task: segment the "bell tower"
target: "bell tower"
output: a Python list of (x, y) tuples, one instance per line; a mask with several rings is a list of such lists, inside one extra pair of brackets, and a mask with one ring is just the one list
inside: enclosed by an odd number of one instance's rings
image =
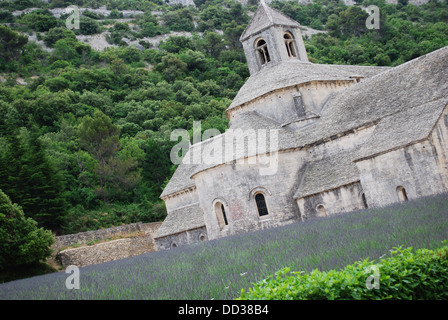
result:
[(294, 60), (294, 61), (308, 63), (308, 59), (300, 29), (299, 23), (270, 7), (262, 0), (261, 0), (258, 8), (248, 25), (240, 37), (240, 41), (243, 46), (251, 75), (256, 73), (262, 69), (276, 64), (282, 62)]

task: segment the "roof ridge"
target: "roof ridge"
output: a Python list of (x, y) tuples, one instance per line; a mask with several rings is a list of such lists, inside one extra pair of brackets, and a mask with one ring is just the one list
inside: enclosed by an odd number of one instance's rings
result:
[[(279, 14), (291, 20), (296, 23), (300, 26), (302, 25), (300, 23), (289, 16), (285, 14), (279, 10), (270, 6), (266, 4), (266, 6), (268, 9), (269, 10)], [(261, 0), (261, 1), (265, 2), (262, 0)], [(274, 23), (276, 22), (274, 21), (273, 21)], [(269, 14), (270, 16), (270, 11)]]
[(250, 20), (243, 31), (240, 36), (239, 41), (242, 41), (243, 37), (244, 36), (246, 32), (249, 28), (251, 24), (254, 20), (257, 15), (257, 13), (260, 9), (261, 5), (261, 3), (260, 3), (257, 9), (254, 14), (251, 18)]
[(260, 6), (262, 6), (266, 13), (268, 17), (272, 24), (273, 23), (274, 23), (273, 17), (272, 16), (270, 12), (269, 11), (270, 7), (268, 6), (267, 5), (264, 0), (261, 0), (260, 2)]

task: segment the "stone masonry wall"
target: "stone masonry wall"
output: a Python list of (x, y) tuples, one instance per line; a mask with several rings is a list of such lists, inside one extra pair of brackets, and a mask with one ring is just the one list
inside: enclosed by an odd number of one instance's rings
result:
[(171, 235), (161, 238), (156, 239), (156, 242), (158, 250), (164, 250), (173, 249), (181, 246), (208, 240), (207, 231), (206, 227), (198, 228)]
[(90, 246), (68, 249), (61, 251), (58, 255), (62, 265), (66, 267), (70, 265), (74, 265), (81, 267), (130, 257), (150, 252), (155, 251), (155, 244), (151, 234), (144, 234), (131, 238), (127, 238), (109, 241)]
[(344, 186), (299, 199), (296, 200), (300, 211), (302, 220), (305, 220), (310, 218), (319, 216), (317, 209), (318, 205), (323, 205), (326, 212), (325, 216), (329, 216), (357, 210), (366, 209), (362, 199), (362, 186), (358, 181)]
[(371, 158), (356, 163), (361, 173), (361, 182), (366, 198), (369, 207), (380, 207), (401, 201), (397, 189), (400, 186), (404, 188), (408, 199), (414, 199), (447, 191), (447, 187), (444, 183), (443, 177), (440, 173), (436, 157), (433, 149), (429, 141), (427, 140)]
[[(110, 228), (57, 237), (55, 243), (52, 247), (57, 258), (63, 266), (74, 265), (81, 267), (134, 256), (158, 250), (153, 237), (162, 223), (136, 223), (132, 224)], [(115, 236), (120, 236), (124, 238), (104, 242), (91, 245), (87, 245), (89, 241), (103, 241)], [(57, 252), (61, 249), (72, 245), (83, 245), (80, 247), (67, 249)]]
[(128, 234), (134, 232), (138, 232), (142, 230), (142, 222), (136, 223), (114, 227), (90, 231), (83, 232), (55, 237), (55, 242), (52, 247), (52, 249), (56, 250), (76, 244), (86, 244), (91, 241), (101, 240), (105, 240), (112, 237)]
[[(259, 159), (256, 164), (243, 163), (227, 164), (199, 173), (195, 177), (197, 191), (200, 196), (200, 203), (204, 213), (204, 218), (209, 240), (215, 239), (233, 234), (238, 234), (283, 225), (300, 219), (299, 209), (293, 198), (294, 193), (297, 187), (299, 171), (303, 165), (306, 153), (302, 151), (280, 152), (276, 161), (273, 156), (270, 164), (272, 168), (276, 162), (279, 166), (273, 175), (260, 175), (260, 168), (264, 167)], [(220, 227), (214, 207), (217, 200), (224, 205), (228, 224), (224, 229)], [(265, 216), (259, 216), (254, 196), (259, 192), (263, 193), (269, 214)]]

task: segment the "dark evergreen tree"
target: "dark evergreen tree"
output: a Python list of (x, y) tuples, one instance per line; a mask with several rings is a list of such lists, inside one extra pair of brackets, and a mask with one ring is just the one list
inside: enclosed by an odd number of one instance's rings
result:
[(67, 205), (63, 196), (64, 188), (62, 177), (56, 170), (53, 164), (47, 156), (44, 147), (40, 141), (38, 132), (35, 127), (31, 132), (27, 147), (27, 151), (22, 161), (21, 176), (26, 182), (23, 186), (24, 197), (21, 204), (27, 214), (38, 222), (39, 225), (53, 230), (60, 228)]
[(169, 154), (166, 154), (159, 144), (155, 141), (149, 137), (145, 145), (145, 157), (143, 165), (142, 177), (144, 182), (150, 190), (150, 201), (157, 201), (162, 191), (162, 187), (166, 178), (170, 176), (170, 171), (171, 163), (169, 158)]
[(66, 211), (66, 203), (64, 197), (64, 186), (62, 176), (58, 173), (46, 154), (45, 149), (39, 139), (39, 133), (34, 127), (27, 141), (23, 141), (14, 135), (9, 138), (9, 144), (0, 162), (2, 169), (0, 169), (0, 175), (2, 179), (0, 186), (4, 190), (11, 196), (12, 201), (18, 203), (24, 210), (27, 216), (32, 218), (38, 222), (39, 226), (57, 231), (62, 223), (63, 217)]
[(23, 186), (21, 176), (20, 178), (22, 164), (21, 162), (24, 157), (25, 153), (24, 145), (20, 141), (17, 136), (17, 132), (7, 137), (8, 144), (7, 142), (6, 148), (1, 157), (0, 166), (1, 164), (0, 175), (0, 188), (6, 193), (10, 195), (12, 201), (19, 204), (22, 200), (23, 193), (22, 195)]

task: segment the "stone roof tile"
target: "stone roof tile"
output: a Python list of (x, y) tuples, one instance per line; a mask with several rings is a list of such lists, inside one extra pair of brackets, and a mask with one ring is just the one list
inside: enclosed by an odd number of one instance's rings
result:
[(239, 106), (263, 95), (276, 90), (312, 81), (350, 80), (354, 80), (350, 77), (362, 77), (367, 78), (390, 69), (386, 67), (359, 66), (343, 65), (332, 65), (316, 64), (294, 60), (279, 63), (268, 68), (264, 68), (256, 74), (252, 75), (248, 79), (238, 92), (236, 96), (227, 110), (227, 112)]
[[(370, 123), (377, 123), (382, 119), (388, 117), (399, 117), (405, 115), (399, 113), (415, 107), (421, 106), (432, 101), (440, 100), (438, 106), (430, 104), (434, 113), (437, 108), (441, 111), (445, 105), (444, 100), (448, 91), (448, 46), (447, 46), (376, 75), (370, 78), (335, 93), (322, 110), (320, 119), (300, 132), (303, 144), (311, 144), (323, 139), (354, 129), (359, 128)], [(396, 130), (392, 118), (387, 121), (387, 129)], [(388, 144), (394, 139), (384, 140), (384, 148), (388, 148)], [(421, 121), (431, 121), (432, 117), (421, 118)], [(409, 128), (408, 135), (413, 130), (418, 130), (416, 126)], [(411, 116), (413, 111), (409, 112), (406, 116)], [(412, 119), (418, 122), (418, 116)]]
[(319, 160), (308, 163), (300, 185), (295, 194), (294, 195), (294, 199), (302, 198), (310, 195), (337, 188), (354, 182), (359, 181), (360, 174), (356, 164), (351, 161), (354, 155), (353, 151), (338, 154)]
[(158, 230), (158, 231), (154, 238), (161, 238), (170, 235), (194, 229), (206, 226), (203, 217), (203, 212), (198, 202), (197, 203), (181, 208), (169, 212), (163, 223)]

